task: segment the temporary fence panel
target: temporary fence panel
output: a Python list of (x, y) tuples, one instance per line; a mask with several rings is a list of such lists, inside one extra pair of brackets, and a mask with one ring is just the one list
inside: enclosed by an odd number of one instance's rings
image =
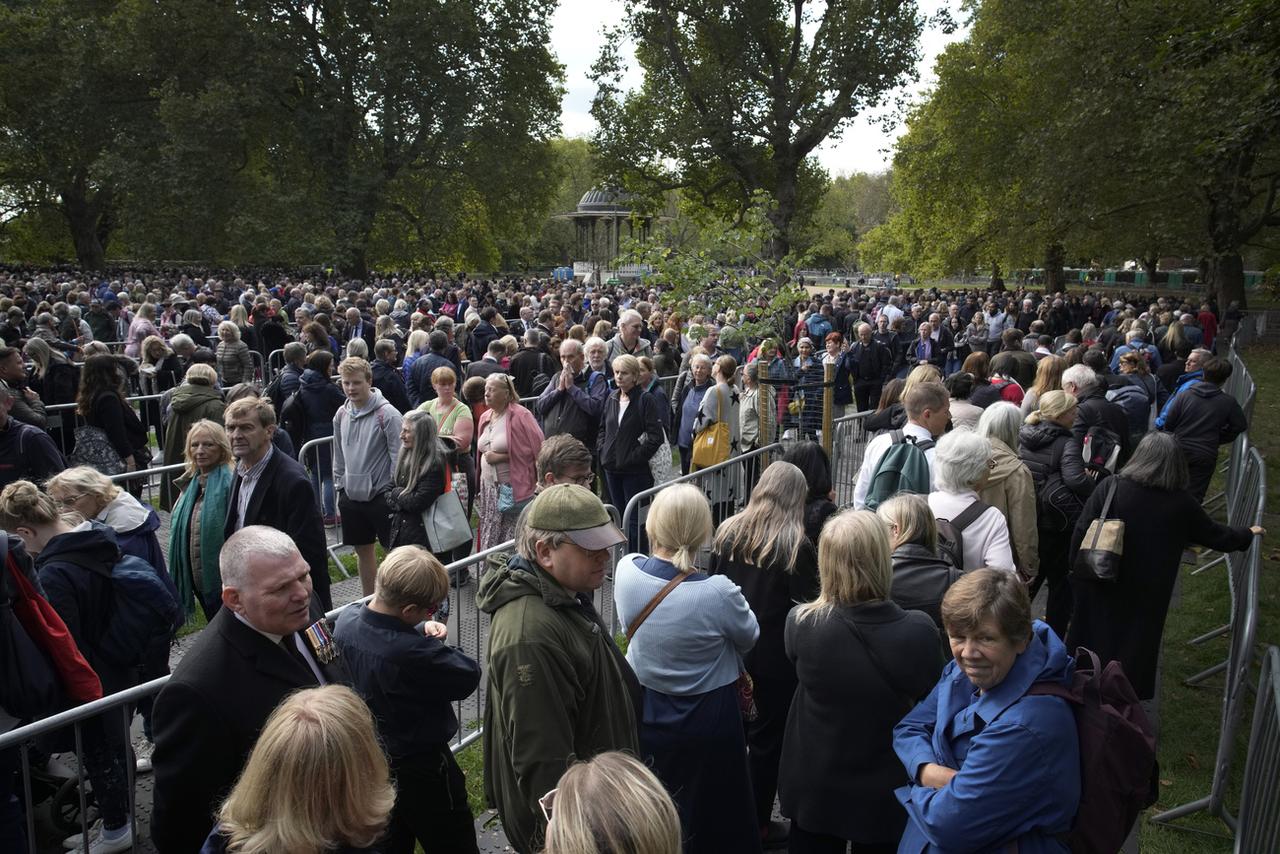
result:
[(270, 352), (266, 362), (266, 369), (267, 373), (266, 382), (270, 382), (284, 367), (284, 349), (278, 349)]
[(306, 441), (298, 451), (298, 460), (308, 472), (312, 484), (317, 510), (321, 516), (326, 538), (326, 550), (344, 579), (352, 576), (340, 558), (337, 550), (341, 545), (329, 543), (331, 532), (337, 532), (337, 539), (341, 538), (340, 520), (337, 515), (337, 502), (333, 486), (332, 451), (333, 436), (327, 436)]
[(834, 404), (835, 366), (818, 362), (807, 368), (801, 369), (783, 359), (775, 359), (764, 371), (758, 382), (757, 406), (760, 410), (761, 443), (779, 442), (788, 445), (798, 441), (810, 440), (819, 441), (830, 456), (832, 452), (832, 422), (844, 414), (844, 406)]
[[(1241, 434), (1232, 443), (1228, 456), (1227, 488), (1224, 494), (1226, 501), (1226, 521), (1230, 526), (1260, 524), (1259, 508), (1264, 496), (1258, 492), (1260, 479), (1264, 477), (1265, 465), (1257, 451), (1251, 446), (1246, 432)], [(1192, 574), (1198, 574), (1225, 561), (1227, 556), (1220, 554), (1195, 568)], [(1205, 552), (1201, 557), (1208, 557), (1213, 552)]]
[(1255, 707), (1242, 789), (1239, 822), (1234, 848), (1235, 854), (1250, 854), (1280, 851), (1280, 647), (1270, 645), (1264, 656)]
[[(84, 418), (78, 413), (78, 403), (50, 404), (44, 408), (48, 419), (48, 431), (65, 458), (74, 450), (74, 434), (76, 427), (85, 426)], [(150, 433), (154, 432), (157, 447), (162, 446), (164, 427), (161, 410), (162, 394), (146, 394), (127, 397), (126, 402), (136, 410), (146, 432)]]
[(866, 447), (873, 436), (866, 428), (867, 419), (874, 413), (870, 410), (838, 418), (833, 425), (832, 481), (838, 506), (851, 506), (854, 499), (854, 492), (865, 454)]

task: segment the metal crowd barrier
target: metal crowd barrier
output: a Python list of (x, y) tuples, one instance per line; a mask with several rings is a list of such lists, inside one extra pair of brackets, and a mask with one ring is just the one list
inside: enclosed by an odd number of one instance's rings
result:
[(1280, 851), (1280, 647), (1270, 646), (1264, 655), (1245, 768), (1237, 830), (1234, 849), (1235, 854), (1248, 854)]
[[(49, 404), (44, 409), (48, 420), (48, 431), (59, 446), (59, 450), (65, 457), (72, 452), (74, 445), (74, 432), (76, 427), (85, 425), (84, 418), (77, 413), (78, 403)], [(127, 397), (126, 401), (136, 409), (146, 432), (154, 430), (158, 445), (162, 443), (164, 428), (159, 407), (163, 394), (148, 394)]]
[(254, 366), (254, 374), (253, 381), (257, 382), (260, 388), (264, 386), (269, 381), (266, 372), (262, 353), (256, 350), (250, 349), (251, 360)]
[(278, 349), (271, 352), (268, 356), (266, 364), (266, 368), (268, 372), (268, 377), (267, 382), (274, 378), (284, 367), (284, 349)]
[(866, 421), (875, 410), (868, 410), (836, 419), (833, 424), (832, 484), (836, 494), (836, 505), (841, 506), (851, 506), (854, 499), (854, 492), (867, 446), (873, 436), (866, 430)]
[[(1260, 504), (1263, 497), (1258, 494), (1258, 479), (1265, 474), (1265, 465), (1257, 451), (1251, 446), (1247, 431), (1234, 440), (1228, 455), (1228, 483), (1224, 496), (1226, 500), (1226, 521), (1228, 525), (1260, 524), (1255, 505)], [(1196, 575), (1225, 561), (1228, 556), (1220, 554), (1196, 568), (1191, 574)], [(1207, 557), (1214, 552), (1209, 551), (1200, 556)], [(1254, 455), (1258, 456), (1258, 462), (1253, 461)]]
[[(63, 801), (64, 808), (75, 812), (80, 831), (87, 835), (90, 815), (84, 767), (83, 724), (101, 715), (105, 725), (112, 726), (111, 716), (116, 716), (126, 747), (124, 761), (128, 792), (128, 812), (134, 822), (135, 845), (139, 835), (137, 824), (135, 756), (132, 749), (131, 725), (137, 703), (157, 695), (171, 677), (164, 676), (76, 707), (0, 735), (0, 751), (18, 749), (22, 773), (22, 800), (25, 816), (29, 854), (38, 854), (31, 754), (36, 743), (68, 727), (73, 728), (77, 773), (74, 801)], [(461, 571), (465, 569), (478, 579), (485, 564), (495, 555), (514, 553), (514, 539), (447, 565), (451, 578), (449, 626), (449, 641), (486, 666), (485, 651), (489, 616), (475, 607), (476, 583), (461, 583)], [(469, 698), (453, 703), (460, 727), (451, 744), (451, 750), (456, 753), (481, 737), (486, 682), (483, 678), (477, 690)], [(367, 601), (367, 597), (329, 611), (327, 617), (334, 621), (345, 608)], [(146, 473), (130, 473), (113, 479), (139, 476)], [(60, 828), (64, 832), (73, 832), (74, 824)]]
[[(331, 446), (333, 442), (333, 435), (307, 441), (298, 449), (297, 458), (312, 478), (317, 509), (321, 515), (326, 537), (326, 549), (330, 557), (344, 578), (350, 578), (351, 574), (339, 557), (337, 550), (340, 546), (329, 544), (329, 533), (334, 530), (338, 531), (340, 540), (341, 525), (337, 517), (337, 505), (336, 494), (333, 500), (333, 514), (325, 514), (324, 499), (325, 479), (326, 473), (331, 490), (333, 478)], [(321, 461), (321, 451), (329, 448), (330, 454), (329, 466), (324, 466)]]

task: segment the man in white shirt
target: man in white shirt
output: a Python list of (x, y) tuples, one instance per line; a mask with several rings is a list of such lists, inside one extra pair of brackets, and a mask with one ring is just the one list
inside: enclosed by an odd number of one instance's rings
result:
[[(905, 396), (904, 405), (908, 420), (902, 429), (904, 438), (919, 442), (932, 441), (943, 434), (950, 419), (950, 397), (942, 383), (920, 383)], [(855, 487), (854, 498), (854, 507), (859, 510), (866, 509), (866, 497), (871, 480), (881, 459), (893, 442), (893, 432), (886, 432), (877, 436), (868, 444)], [(924, 451), (932, 475), (935, 449), (931, 447)]]

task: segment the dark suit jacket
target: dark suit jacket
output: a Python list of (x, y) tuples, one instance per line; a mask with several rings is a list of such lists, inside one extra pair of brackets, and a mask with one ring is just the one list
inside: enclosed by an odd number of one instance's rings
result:
[[(277, 450), (270, 459), (250, 498), (242, 526), (267, 525), (291, 536), (309, 567), (314, 590), (325, 610), (332, 608), (325, 533), (315, 493), (305, 470), (300, 463)], [(234, 479), (224, 533), (228, 538), (237, 530), (236, 519), (241, 479), (238, 474)]]
[[(281, 700), (295, 689), (317, 686), (315, 675), (264, 636), (240, 621), (228, 608), (222, 608), (206, 628), (156, 698), (153, 715), (155, 792), (151, 830), (153, 841), (161, 854), (191, 854), (198, 851), (214, 824), (213, 814), (234, 784), (266, 720)], [(328, 681), (347, 684), (351, 681), (340, 659), (321, 668)], [(312, 618), (321, 616), (313, 599)]]

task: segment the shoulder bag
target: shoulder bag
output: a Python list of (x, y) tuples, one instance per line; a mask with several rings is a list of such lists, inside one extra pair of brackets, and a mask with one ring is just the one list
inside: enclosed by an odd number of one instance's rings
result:
[(729, 424), (722, 420), (722, 398), (717, 384), (710, 389), (716, 396), (716, 421), (702, 429), (694, 438), (692, 449), (692, 466), (695, 470), (709, 467), (724, 462), (729, 459), (731, 434)]
[(469, 542), (473, 534), (468, 517), (460, 499), (452, 487), (452, 475), (450, 467), (446, 463), (444, 475), (444, 491), (422, 515), (422, 522), (426, 532), (430, 551), (437, 554), (449, 551)]
[(1120, 519), (1107, 519), (1117, 486), (1115, 477), (1107, 478), (1105, 487), (1108, 491), (1099, 516), (1091, 522), (1075, 557), (1072, 569), (1072, 578), (1078, 580), (1113, 583), (1118, 580), (1123, 553), (1125, 522)]
[[(740, 663), (740, 670), (736, 685), (739, 707), (744, 719), (749, 722), (758, 719), (758, 708), (754, 699), (754, 685), (752, 677)], [(663, 599), (692, 573), (677, 573), (646, 605), (628, 627), (625, 636), (629, 643), (639, 628)]]

